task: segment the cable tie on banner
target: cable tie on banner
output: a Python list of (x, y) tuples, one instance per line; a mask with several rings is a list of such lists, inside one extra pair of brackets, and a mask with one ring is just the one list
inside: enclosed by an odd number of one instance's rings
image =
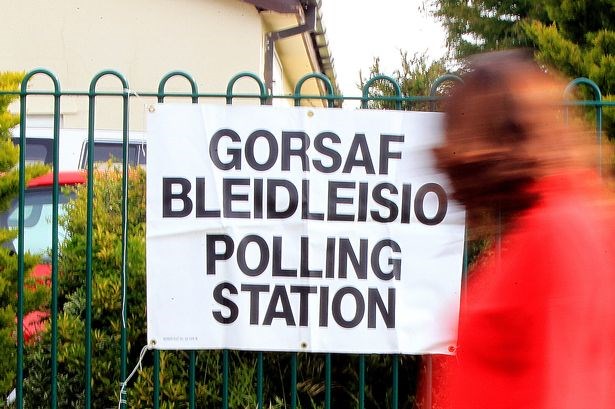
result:
[(129, 88), (124, 88), (124, 93), (128, 94), (129, 97), (131, 94), (135, 96), (140, 100), (141, 100), (141, 96), (135, 91)]
[[(147, 103), (137, 92), (129, 88), (124, 88), (124, 93), (128, 94), (128, 96), (133, 95), (137, 97), (137, 98), (143, 105), (144, 110), (146, 110), (150, 112), (152, 112), (152, 105)], [(146, 152), (145, 145), (145, 141), (143, 141), (139, 146), (140, 150), (140, 152), (145, 158)]]
[[(126, 316), (127, 286), (127, 275), (126, 270), (127, 260), (122, 260), (122, 269), (121, 274), (124, 284), (122, 291), (121, 310), (122, 324), (122, 328), (127, 329)], [(136, 91), (129, 88), (124, 88), (123, 91), (129, 97), (132, 95), (136, 96), (138, 100), (142, 103), (145, 109), (147, 105), (146, 102)], [(145, 147), (145, 141), (143, 140), (140, 145), (140, 150), (144, 157), (146, 152)], [(123, 207), (128, 210), (128, 203), (127, 205), (128, 196), (124, 197)], [(127, 250), (127, 243), (125, 239), (123, 243), (123, 254), (126, 254)], [(122, 227), (123, 229), (124, 237), (127, 237), (127, 223)], [(127, 131), (128, 144), (130, 140), (130, 129), (129, 125)], [(126, 108), (129, 116), (130, 114), (130, 104), (128, 103)], [(126, 192), (128, 181), (124, 179), (123, 183), (126, 184)]]
[(121, 382), (119, 402), (118, 403), (118, 409), (122, 409), (122, 404), (127, 404), (126, 391), (126, 387), (128, 383), (138, 370), (142, 370), (142, 362), (145, 355), (148, 350), (153, 349), (153, 345), (147, 344), (141, 349), (139, 356), (138, 362), (133, 369), (124, 382)]
[(133, 95), (143, 104), (144, 110), (148, 109), (149, 106), (151, 106), (151, 104), (148, 104), (144, 98), (140, 96), (138, 92), (129, 88), (124, 88), (123, 92), (129, 96)]
[[(122, 267), (121, 276), (124, 284), (122, 287), (121, 311), (122, 323), (122, 328), (127, 329), (126, 316), (127, 280), (126, 268), (127, 260), (123, 259), (122, 262)], [(142, 99), (137, 92), (128, 88), (124, 88), (123, 91), (129, 98), (131, 94), (136, 96), (140, 100)], [(122, 226), (123, 230), (123, 237), (127, 237), (127, 223)], [(127, 212), (128, 207), (127, 200), (127, 195), (123, 199), (123, 205)], [(127, 249), (126, 248), (127, 244), (125, 239), (122, 244), (123, 248), (123, 254), (126, 254)], [(126, 128), (128, 139), (127, 144), (130, 140), (130, 130)], [(130, 114), (130, 104), (128, 103), (126, 108), (129, 116)], [(124, 180), (123, 182), (126, 186), (126, 192), (127, 190), (127, 185), (128, 181)], [(124, 166), (127, 166), (127, 163), (124, 163)]]

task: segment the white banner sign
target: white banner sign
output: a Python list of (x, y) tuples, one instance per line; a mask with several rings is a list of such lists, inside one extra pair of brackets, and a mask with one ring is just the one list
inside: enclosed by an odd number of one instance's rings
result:
[(148, 338), (160, 349), (222, 349), (364, 353), (450, 353), (455, 344), (463, 249), (464, 213), (451, 199), (445, 178), (434, 169), (431, 150), (441, 137), (441, 115), (434, 113), (251, 106), (210, 106), (182, 104), (160, 104), (148, 118), (147, 210), (147, 308)]

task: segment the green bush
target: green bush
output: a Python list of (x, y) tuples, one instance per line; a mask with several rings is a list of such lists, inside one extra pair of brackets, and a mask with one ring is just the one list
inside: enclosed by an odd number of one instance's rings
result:
[[(5, 406), (5, 397), (15, 388), (17, 353), (17, 328), (16, 324), (18, 284), (17, 276), (18, 272), (17, 257), (12, 249), (5, 245), (15, 239), (17, 232), (0, 229), (0, 362), (0, 407)], [(8, 106), (16, 98), (12, 95), (0, 94), (0, 211), (5, 211), (17, 195), (19, 186), (18, 172), (16, 168), (19, 157), (19, 150), (10, 139), (10, 129), (19, 123), (19, 117), (8, 112)], [(45, 310), (49, 297), (48, 288), (34, 281), (29, 273), (32, 267), (40, 262), (39, 258), (29, 254), (25, 254), (25, 273), (24, 314), (37, 310)], [(0, 73), (0, 92), (16, 90), (23, 77), (23, 73)], [(46, 171), (46, 167), (39, 165), (26, 167), (26, 178), (39, 175)]]

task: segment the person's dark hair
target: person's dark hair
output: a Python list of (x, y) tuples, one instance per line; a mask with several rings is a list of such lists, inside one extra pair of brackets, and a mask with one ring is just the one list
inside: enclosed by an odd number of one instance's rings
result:
[(566, 124), (562, 116), (562, 107), (564, 84), (552, 75), (545, 73), (525, 51), (506, 51), (479, 55), (471, 59), (468, 72), (463, 78), (463, 83), (455, 86), (445, 105), (445, 144), (436, 150), (438, 167), (449, 175), (454, 191), (454, 197), (465, 205), (469, 212), (482, 211), (497, 212), (504, 220), (517, 212), (527, 208), (538, 198), (538, 193), (529, 188), (536, 179), (559, 168), (586, 164), (587, 152), (585, 143), (579, 144), (580, 127), (572, 124)]

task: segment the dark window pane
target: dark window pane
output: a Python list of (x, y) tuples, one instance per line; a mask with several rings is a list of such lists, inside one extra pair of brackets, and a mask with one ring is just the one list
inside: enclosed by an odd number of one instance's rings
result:
[[(53, 139), (37, 138), (26, 138), (26, 163), (42, 163), (51, 165), (52, 161)], [(19, 145), (19, 138), (16, 137), (12, 138), (14, 145)]]

